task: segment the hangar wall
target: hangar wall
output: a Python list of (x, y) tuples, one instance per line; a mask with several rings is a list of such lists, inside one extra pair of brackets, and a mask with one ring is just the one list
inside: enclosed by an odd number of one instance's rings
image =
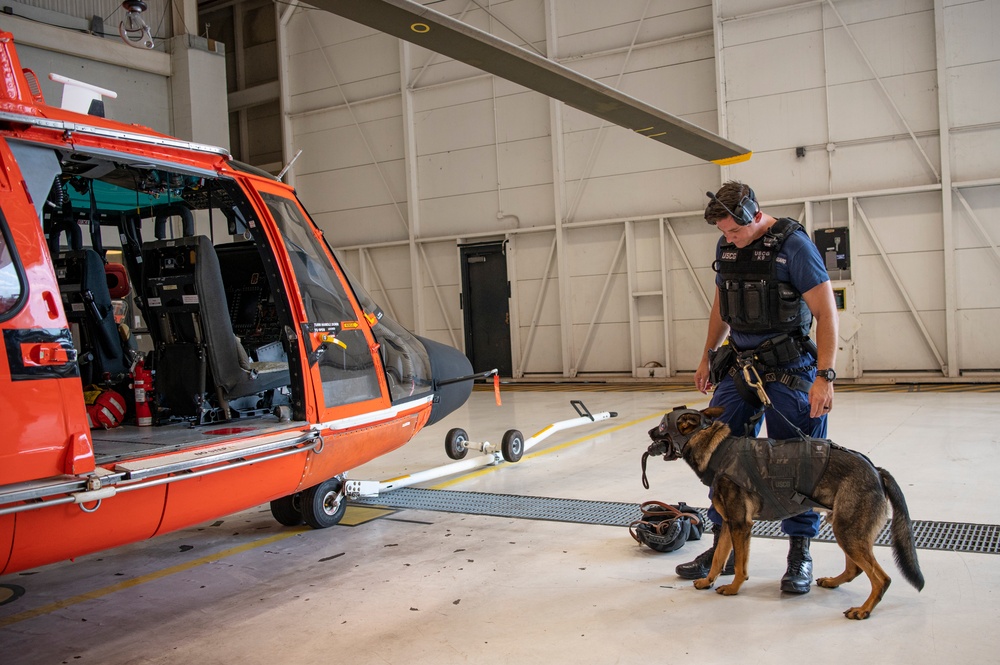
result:
[[(347, 263), (398, 318), (424, 335), (459, 346), (463, 344), (459, 244), (502, 240), (511, 284), (509, 324), (515, 377), (618, 375), (662, 378), (693, 370), (700, 353), (712, 290), (711, 253), (717, 234), (700, 220), (705, 192), (731, 176), (754, 184), (768, 212), (800, 218), (811, 231), (848, 229), (851, 267), (831, 273), (842, 294), (840, 374), (855, 377), (915, 376), (980, 379), (1000, 372), (1000, 352), (988, 334), (1000, 321), (998, 228), (1000, 139), (1000, 48), (991, 37), (1000, 8), (991, 0), (630, 0), (612, 4), (595, 0), (444, 0), (433, 7), (549, 57), (751, 148), (756, 156), (747, 164), (719, 169), (482, 72), (294, 1), (275, 5), (284, 133), (281, 165), (303, 150), (288, 176)], [(27, 64), (42, 72), (86, 66), (81, 78), (127, 92), (109, 112), (196, 140), (227, 145), (217, 56), (182, 34), (172, 59), (20, 17), (37, 11), (85, 22), (121, 3), (9, 0), (16, 13), (1, 18), (4, 29), (15, 29)], [(166, 21), (195, 14), (198, 3), (154, 0), (149, 11)], [(261, 31), (258, 20), (232, 33), (255, 44), (242, 30)], [(50, 99), (60, 94), (43, 76), (42, 85)], [(262, 137), (240, 136), (249, 146)]]
[(289, 8), (278, 18), (285, 70), (286, 158), (303, 149), (291, 175), (303, 200), (340, 254), (371, 292), (418, 332), (447, 343), (463, 343), (458, 243), (503, 239), (511, 282), (511, 325), (514, 375), (568, 377), (607, 374), (663, 377), (694, 370), (701, 354), (713, 284), (710, 264), (717, 233), (700, 219), (706, 192), (730, 177), (752, 183), (768, 213), (797, 217), (811, 231), (848, 227), (852, 265), (831, 275), (844, 294), (838, 367), (843, 376), (982, 378), (1000, 370), (1000, 351), (988, 331), (1000, 325), (1000, 225), (1000, 49), (988, 26), (1000, 24), (997, 2), (956, 0), (825, 1), (751, 0), (636, 0), (608, 3), (592, 0), (497, 0), (488, 4), (446, 0), (433, 8), (533, 50), (755, 150), (751, 161), (730, 168), (707, 164), (490, 75), (335, 16), (303, 6)]

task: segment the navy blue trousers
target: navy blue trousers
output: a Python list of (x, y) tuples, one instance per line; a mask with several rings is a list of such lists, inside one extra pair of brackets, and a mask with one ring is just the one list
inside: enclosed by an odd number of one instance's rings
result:
[[(788, 439), (800, 436), (785, 418), (801, 430), (805, 435), (817, 438), (827, 438), (827, 416), (809, 418), (810, 407), (807, 394), (775, 382), (765, 384), (765, 390), (773, 405), (771, 409), (766, 409), (762, 420), (766, 421), (768, 437), (775, 439)], [(761, 410), (745, 402), (737, 390), (732, 377), (727, 376), (716, 386), (710, 406), (722, 406), (725, 410), (720, 419), (728, 424), (734, 436), (757, 436), (760, 430), (761, 419), (747, 430), (747, 421)], [(813, 510), (782, 520), (782, 529), (788, 536), (803, 536), (812, 538), (818, 535), (822, 516)], [(723, 519), (713, 507), (709, 507), (708, 516), (714, 524), (721, 525)], [(807, 374), (803, 372), (799, 375), (814, 382), (816, 370), (814, 366)]]

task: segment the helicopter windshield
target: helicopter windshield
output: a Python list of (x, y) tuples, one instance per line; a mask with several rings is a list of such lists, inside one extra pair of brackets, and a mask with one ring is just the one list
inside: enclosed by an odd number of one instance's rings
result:
[(424, 346), (416, 337), (383, 311), (350, 271), (343, 267), (349, 282), (365, 313), (378, 322), (371, 327), (380, 344), (380, 351), (393, 401), (403, 399), (428, 392), (432, 389), (431, 363)]

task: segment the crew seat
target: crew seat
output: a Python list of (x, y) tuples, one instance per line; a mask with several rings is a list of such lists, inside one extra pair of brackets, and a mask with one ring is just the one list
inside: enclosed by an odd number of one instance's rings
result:
[[(142, 248), (144, 274), (143, 292), (146, 317), (154, 342), (155, 392), (161, 406), (168, 408), (171, 415), (195, 419), (201, 424), (242, 416), (257, 415), (270, 407), (267, 392), (290, 385), (288, 362), (253, 362), (234, 333), (218, 258), (210, 239), (202, 235), (177, 239), (146, 242)], [(251, 406), (232, 405), (233, 400), (258, 395), (258, 399), (244, 400)]]
[(62, 300), (68, 321), (78, 327), (81, 352), (80, 361), (81, 377), (84, 384), (114, 385), (124, 381), (130, 370), (127, 344), (123, 341), (114, 317), (112, 299), (108, 286), (104, 262), (96, 251), (91, 248), (65, 251), (55, 256), (54, 263)]

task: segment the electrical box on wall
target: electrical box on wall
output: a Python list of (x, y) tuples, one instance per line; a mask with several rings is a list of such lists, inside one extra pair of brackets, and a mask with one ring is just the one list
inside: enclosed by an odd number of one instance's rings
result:
[(831, 279), (850, 279), (850, 264), (849, 231), (848, 227), (837, 227), (833, 228), (818, 229), (814, 231), (814, 241), (819, 250)]

